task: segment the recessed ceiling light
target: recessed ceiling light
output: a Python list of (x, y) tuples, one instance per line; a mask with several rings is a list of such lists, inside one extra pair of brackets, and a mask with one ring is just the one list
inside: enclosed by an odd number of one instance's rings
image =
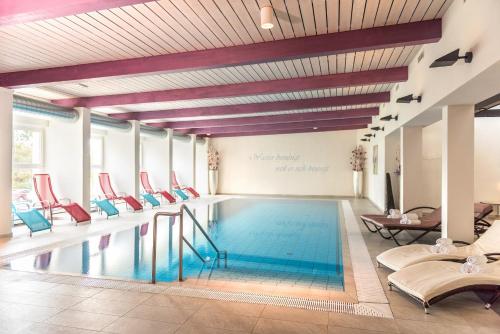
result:
[(317, 130), (319, 128), (317, 127), (313, 127), (313, 130)]
[(208, 133), (205, 135), (209, 136), (212, 134)]
[(79, 86), (86, 88), (90, 87), (89, 86), (83, 83), (79, 83)]

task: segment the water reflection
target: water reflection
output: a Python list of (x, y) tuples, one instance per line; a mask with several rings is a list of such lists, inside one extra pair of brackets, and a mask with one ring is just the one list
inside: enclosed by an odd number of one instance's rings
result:
[(50, 264), (52, 256), (52, 252), (48, 252), (36, 256), (35, 259), (34, 263), (34, 267), (39, 270), (43, 270), (48, 268)]

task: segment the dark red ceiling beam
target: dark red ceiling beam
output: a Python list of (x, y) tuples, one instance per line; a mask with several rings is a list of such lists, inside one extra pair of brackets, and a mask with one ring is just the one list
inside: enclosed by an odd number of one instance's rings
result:
[(315, 112), (295, 113), (280, 115), (246, 117), (215, 119), (188, 121), (165, 122), (155, 123), (148, 123), (148, 125), (161, 128), (184, 129), (219, 127), (248, 125), (271, 124), (301, 122), (341, 119), (360, 118), (364, 118), (379, 115), (379, 107), (375, 108), (370, 108), (346, 110), (330, 111)]
[(6, 73), (0, 75), (0, 86), (13, 88), (44, 84), (78, 81), (95, 78), (133, 76), (143, 74), (180, 72), (243, 65), (302, 58), (316, 56), (328, 55), (409, 45), (417, 45), (437, 42), (442, 36), (441, 19), (379, 27), (335, 33), (229, 47), (139, 58), (76, 65), (53, 68)]
[(54, 104), (66, 107), (95, 107), (125, 105), (156, 102), (163, 102), (185, 100), (232, 97), (289, 92), (330, 88), (336, 88), (388, 83), (402, 82), (408, 80), (408, 71), (406, 67), (393, 68), (319, 76), (276, 80), (240, 83), (224, 85), (201, 87), (123, 94), (63, 99), (53, 100)]
[(166, 118), (201, 117), (224, 115), (247, 114), (291, 110), (343, 106), (363, 104), (384, 103), (390, 101), (390, 92), (383, 92), (381, 93), (362, 94), (354, 95), (329, 97), (298, 100), (290, 100), (273, 102), (257, 103), (203, 107), (151, 111), (110, 114), (113, 118), (124, 120), (139, 120), (143, 121), (148, 120)]
[(353, 125), (349, 126), (345, 126), (329, 127), (319, 128), (316, 130), (310, 128), (306, 129), (288, 130), (274, 130), (266, 131), (244, 132), (239, 132), (222, 134), (218, 134), (207, 136), (203, 136), (201, 137), (213, 138), (230, 137), (253, 136), (269, 135), (286, 134), (310, 133), (321, 132), (326, 132), (348, 130), (352, 130), (363, 129), (367, 127), (366, 125)]
[(72, 15), (119, 7), (148, 2), (148, 0), (0, 0), (0, 26), (4, 25), (8, 25), (26, 23), (34, 21), (43, 20)]
[(191, 129), (186, 129), (178, 132), (189, 134), (197, 134), (201, 135), (210, 134), (219, 134), (236, 133), (249, 132), (262, 131), (285, 130), (312, 129), (318, 128), (342, 126), (363, 125), (371, 124), (372, 118), (370, 117), (364, 117), (362, 118), (343, 119), (297, 122), (290, 123), (270, 124), (249, 125), (237, 126), (214, 127)]

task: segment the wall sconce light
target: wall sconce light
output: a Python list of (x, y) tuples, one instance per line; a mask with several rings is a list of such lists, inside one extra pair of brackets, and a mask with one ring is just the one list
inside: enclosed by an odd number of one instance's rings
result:
[(375, 134), (374, 134), (368, 133), (370, 134), (364, 134), (365, 137), (375, 137)]
[(380, 120), (385, 121), (389, 121), (393, 119), (396, 121), (398, 120), (398, 115), (393, 116), (391, 115), (386, 115), (388, 116), (381, 117)]
[(378, 131), (384, 131), (384, 127), (376, 126), (374, 127), (372, 127), (371, 130)]
[(415, 100), (416, 101), (419, 103), (421, 102), (422, 98), (421, 94), (420, 96), (413, 97), (413, 95), (411, 94), (406, 96), (401, 97), (396, 100), (396, 103), (410, 103), (410, 102)]
[(451, 66), (455, 64), (459, 59), (464, 59), (465, 63), (471, 63), (473, 58), (473, 53), (471, 52), (466, 52), (464, 56), (459, 56), (459, 49), (457, 49), (435, 60), (430, 66), (430, 68), (443, 67)]
[(362, 138), (361, 141), (366, 142), (370, 142), (370, 139), (366, 138)]

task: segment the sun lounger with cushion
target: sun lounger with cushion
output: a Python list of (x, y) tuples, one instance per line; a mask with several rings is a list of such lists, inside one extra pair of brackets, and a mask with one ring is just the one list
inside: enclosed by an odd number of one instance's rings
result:
[[(493, 303), (497, 300), (500, 294), (500, 261), (495, 261), (484, 266), (484, 269), (477, 273), (462, 273), (460, 269), (463, 264), (449, 261), (432, 261), (415, 264), (388, 275), (388, 279), (390, 288), (394, 287), (420, 302), (424, 307), (426, 314), (430, 305), (455, 294), (468, 291), (480, 292), (484, 292), (490, 295), (485, 305), (486, 308), (490, 308)], [(492, 256), (498, 255), (499, 253), (489, 255), (491, 260), (493, 260)]]
[[(441, 230), (441, 208), (436, 208), (425, 206), (414, 208), (405, 212), (406, 213), (414, 212), (422, 210), (433, 210), (430, 212), (423, 212), (420, 219), (421, 223), (417, 225), (407, 224), (402, 224), (400, 218), (388, 218), (386, 215), (374, 214), (361, 215), (360, 218), (369, 231), (373, 233), (379, 233), (385, 239), (392, 239), (399, 247), (403, 244), (395, 237), (403, 231), (417, 231), (421, 232), (405, 244), (407, 245), (412, 244), (431, 232), (437, 232)], [(490, 224), (483, 219), (493, 211), (492, 205), (485, 205), (477, 202), (474, 206), (474, 213), (475, 233), (478, 235), (486, 230)]]
[[(478, 239), (472, 244), (456, 248), (456, 250), (450, 253), (433, 253), (431, 249), (431, 245), (416, 244), (393, 248), (386, 251), (378, 255), (376, 259), (378, 263), (392, 270), (397, 271), (409, 266), (422, 262), (444, 260), (461, 261), (472, 255), (481, 255), (489, 253), (494, 253), (500, 249), (500, 221), (497, 221)], [(461, 240), (459, 243), (464, 244)]]

